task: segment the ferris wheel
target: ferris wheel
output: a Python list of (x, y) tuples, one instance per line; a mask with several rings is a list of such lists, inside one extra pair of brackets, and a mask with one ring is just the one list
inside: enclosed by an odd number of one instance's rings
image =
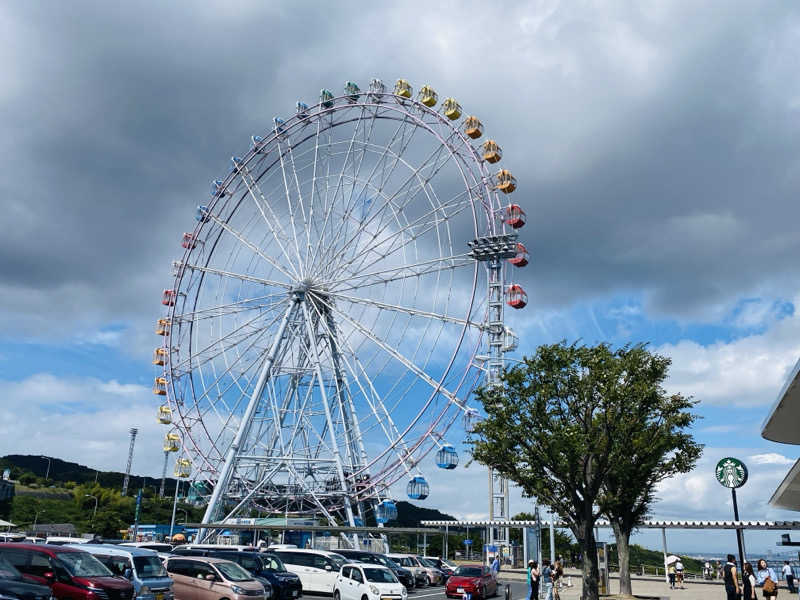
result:
[(253, 136), (247, 151), (232, 158), (229, 174), (212, 182), (210, 198), (197, 207), (194, 229), (182, 234), (182, 257), (173, 263), (174, 284), (162, 293), (165, 312), (155, 328), (162, 341), (152, 359), (158, 370), (152, 390), (163, 399), (157, 418), (168, 427), (163, 450), (176, 453), (176, 476), (191, 478), (194, 490), (207, 501), (204, 524), (245, 514), (313, 515), (334, 523), (362, 524), (371, 510), (379, 524), (393, 518), (392, 486), (403, 481), (409, 499), (424, 500), (431, 491), (424, 472), (438, 468), (453, 469), (459, 455), (447, 431), (469, 426), (479, 413), (467, 402), (476, 384), (496, 382), (503, 367), (503, 353), (516, 348), (516, 336), (504, 323), (504, 305), (522, 309), (528, 298), (513, 278), (514, 269), (527, 265), (529, 255), (514, 233), (526, 223), (523, 209), (508, 200), (517, 183), (508, 169), (495, 169), (503, 151), (493, 139), (483, 140), (483, 126), (476, 116), (465, 116), (453, 97), (440, 102), (431, 86), (423, 86), (416, 95), (408, 81), (400, 79), (390, 91), (376, 78), (365, 91), (348, 81), (341, 96), (324, 89), (314, 107), (299, 101), (291, 118), (275, 117), (269, 130)]

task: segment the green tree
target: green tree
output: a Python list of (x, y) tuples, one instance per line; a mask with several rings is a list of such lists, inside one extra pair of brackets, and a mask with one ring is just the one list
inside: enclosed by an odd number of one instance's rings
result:
[(613, 351), (608, 344), (591, 346), (563, 343), (540, 346), (533, 357), (526, 357), (523, 365), (505, 371), (500, 385), (480, 388), (475, 394), (483, 404), (487, 417), (476, 425), (468, 440), (474, 459), (493, 468), (519, 485), (527, 496), (533, 497), (559, 515), (565, 522), (581, 547), (583, 555), (583, 600), (598, 600), (598, 570), (594, 526), (602, 512), (598, 502), (609, 472), (619, 462), (629, 460), (629, 431), (624, 422), (632, 407), (629, 403), (629, 381), (626, 375), (625, 349)]
[(618, 350), (617, 355), (624, 368), (626, 394), (624, 399), (628, 409), (624, 419), (616, 427), (617, 435), (626, 442), (628, 453), (626, 459), (612, 464), (605, 478), (599, 503), (611, 523), (615, 534), (620, 574), (620, 593), (631, 594), (629, 541), (631, 533), (646, 517), (655, 498), (655, 489), (658, 483), (674, 475), (691, 471), (702, 453), (703, 446), (695, 442), (688, 430), (698, 417), (690, 411), (697, 403), (679, 394), (670, 395), (663, 388), (671, 362), (669, 358), (650, 353), (643, 344)]

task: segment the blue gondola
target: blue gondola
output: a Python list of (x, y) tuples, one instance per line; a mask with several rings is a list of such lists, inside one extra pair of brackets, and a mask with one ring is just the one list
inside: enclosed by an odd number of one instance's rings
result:
[(364, 526), (364, 522), (362, 518), (358, 517), (354, 517), (354, 523), (356, 527), (362, 527)]
[(242, 166), (243, 162), (242, 158), (237, 156), (232, 156), (231, 159), (232, 164), (234, 170), (237, 170)]
[(416, 476), (410, 480), (407, 486), (407, 494), (410, 499), (417, 500), (423, 500), (427, 498), (430, 490), (427, 482), (423, 476)]
[(390, 500), (385, 500), (377, 505), (375, 513), (376, 513), (376, 523), (386, 523), (397, 519), (397, 508), (394, 502)]
[(355, 83), (351, 81), (346, 81), (344, 88), (344, 95), (347, 96), (349, 102), (357, 102), (359, 97), (360, 91), (359, 86)]
[(223, 180), (214, 180), (211, 184), (211, 195), (214, 196), (225, 197), (226, 193), (223, 187)]
[(320, 101), (321, 105), (325, 108), (329, 108), (333, 107), (334, 103), (334, 97), (332, 91), (323, 88), (320, 92)]
[(196, 217), (195, 215), (196, 220), (203, 223), (208, 222), (209, 218), (209, 212), (207, 207), (203, 205), (199, 205), (196, 210)]
[(450, 470), (455, 469), (458, 464), (458, 455), (455, 449), (452, 445), (446, 444), (441, 447), (441, 448), (436, 455), (436, 463), (439, 468)]
[(265, 142), (263, 137), (256, 135), (251, 136), (251, 141), (254, 149), (256, 153), (261, 153), (265, 152), (264, 145), (265, 147)]
[(274, 127), (277, 134), (280, 134), (284, 132), (285, 126), (284, 128), (285, 121), (279, 117), (274, 117), (273, 121), (274, 123)]
[(309, 108), (307, 104), (301, 101), (297, 101), (296, 106), (296, 111), (298, 115), (302, 118), (308, 117), (308, 108)]

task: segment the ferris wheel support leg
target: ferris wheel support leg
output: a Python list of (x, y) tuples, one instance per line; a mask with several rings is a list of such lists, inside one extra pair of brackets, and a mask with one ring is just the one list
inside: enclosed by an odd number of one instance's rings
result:
[[(236, 465), (238, 451), (248, 432), (265, 387), (271, 373), (271, 368), (274, 363), (281, 346), (292, 313), (302, 300), (302, 294), (295, 293), (292, 302), (284, 315), (273, 344), (268, 355), (263, 364), (257, 383), (246, 408), (235, 437), (227, 452), (225, 462), (213, 490), (212, 495), (202, 520), (203, 524), (211, 523), (220, 506), (222, 505), (221, 498), (227, 487)], [(198, 531), (197, 538), (198, 543), (202, 542), (208, 533), (204, 527)]]
[[(318, 381), (320, 394), (328, 428), (332, 435), (335, 430), (331, 413), (330, 407), (325, 389), (325, 384), (321, 369), (319, 353), (316, 345), (313, 341), (316, 337), (311, 327), (311, 320), (308, 308), (307, 303), (303, 303), (303, 308), (305, 325), (310, 340), (312, 340), (311, 346), (315, 373)], [(350, 527), (355, 527), (355, 522), (352, 507), (349, 496), (340, 453), (337, 444), (333, 443), (332, 447), (337, 473), (342, 491), (345, 499), (344, 506)], [(353, 538), (354, 548), (359, 549), (358, 539), (358, 535), (354, 533)]]

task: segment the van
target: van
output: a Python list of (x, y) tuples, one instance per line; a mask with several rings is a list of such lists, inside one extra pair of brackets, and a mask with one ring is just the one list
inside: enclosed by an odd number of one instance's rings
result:
[(134, 589), (132, 584), (124, 578), (116, 577), (99, 561), (89, 553), (72, 547), (37, 544), (0, 544), (0, 555), (7, 559), (15, 568), (21, 572), (26, 580), (49, 586), (53, 597), (57, 600), (96, 600), (101, 597), (116, 600), (132, 600), (134, 596)]
[(302, 585), (303, 592), (319, 593), (331, 595), (341, 567), (349, 562), (347, 558), (333, 552), (308, 549), (284, 549), (272, 552), (284, 563), (287, 570), (298, 575)]
[(173, 550), (184, 549), (214, 550), (237, 551), (257, 552), (259, 550), (255, 547), (250, 545), (236, 545), (214, 544), (182, 544), (174, 547)]
[(414, 574), (417, 585), (421, 587), (431, 585), (432, 581), (427, 568), (420, 564), (415, 555), (405, 554), (387, 554), (388, 557), (402, 567), (410, 571)]
[(119, 544), (120, 547), (133, 547), (151, 550), (158, 552), (171, 552), (173, 546), (169, 543), (150, 541), (152, 542), (124, 542)]
[(60, 536), (51, 536), (46, 538), (46, 543), (52, 545), (82, 544), (89, 543), (91, 539)]
[(226, 560), (208, 557), (182, 556), (172, 556), (165, 561), (165, 568), (173, 579), (176, 598), (180, 600), (218, 600), (222, 598), (230, 600), (266, 600), (264, 587), (247, 571), (235, 563)]
[(173, 583), (155, 551), (132, 547), (125, 547), (108, 544), (83, 544), (76, 548), (90, 553), (102, 563), (115, 575), (126, 578), (133, 584), (137, 600), (173, 600)]

